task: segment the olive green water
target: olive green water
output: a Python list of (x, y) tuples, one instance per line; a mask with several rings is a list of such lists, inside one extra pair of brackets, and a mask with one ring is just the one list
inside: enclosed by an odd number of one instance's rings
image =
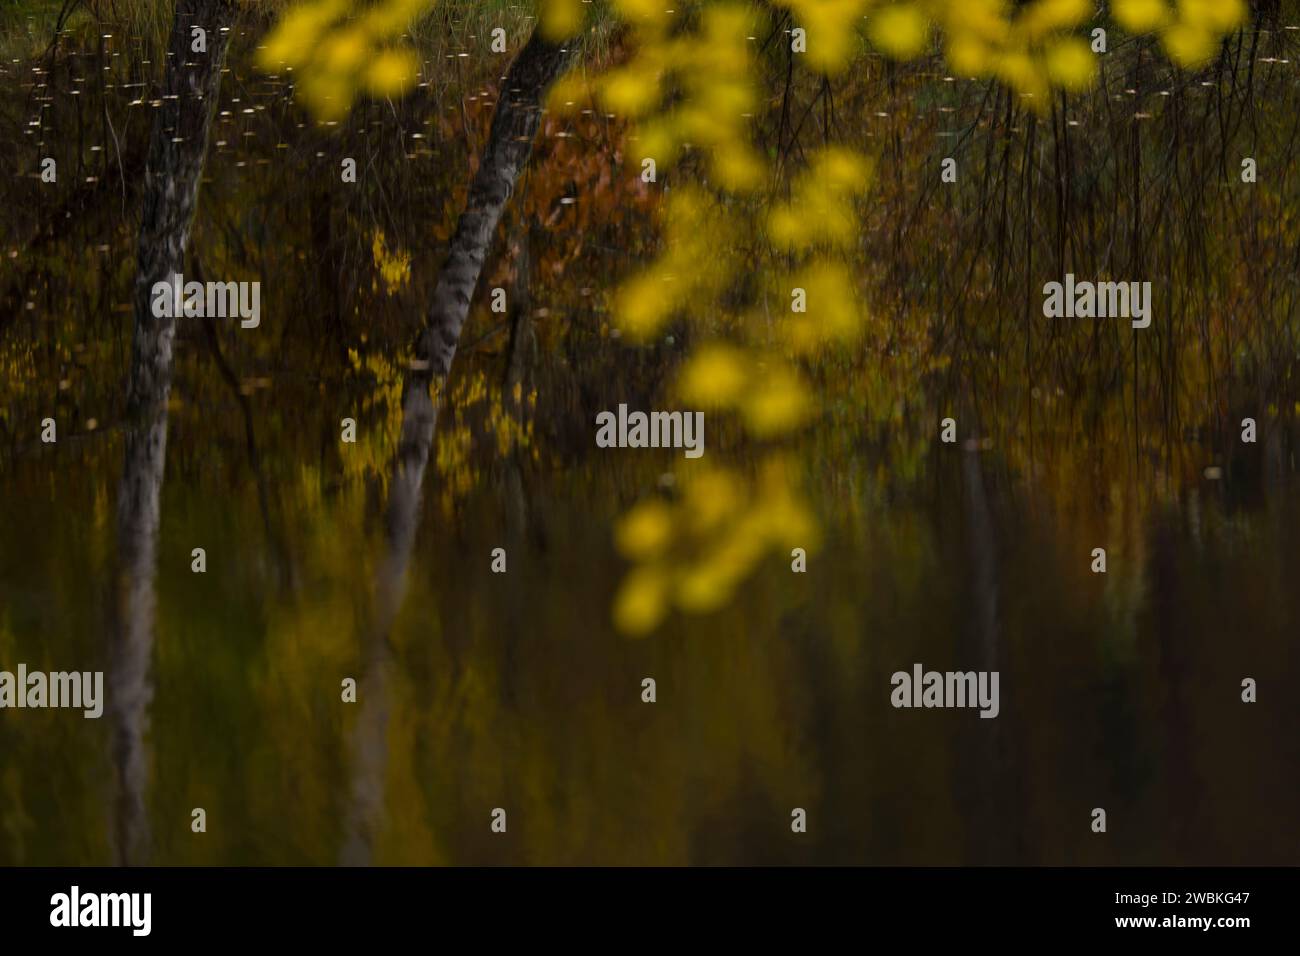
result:
[[(186, 266), (195, 275), (262, 282), (261, 323), (178, 321), (145, 672), (114, 658), (115, 576), (124, 561), (116, 528), (143, 171), (160, 68), (139, 37), (78, 32), (49, 59), (10, 21), (0, 114), (4, 179), (0, 225), (0, 669), (104, 670), (111, 705), (99, 721), (68, 710), (0, 710), (0, 864), (954, 863), (1300, 863), (1300, 654), (1300, 487), (1296, 473), (1297, 71), (1285, 20), (1228, 70), (1176, 86), (1140, 60), (1093, 101), (1047, 119), (1014, 112), (1005, 95), (923, 70), (840, 79), (834, 119), (816, 105), (801, 136), (843, 135), (882, 157), (858, 263), (864, 291), (892, 332), (815, 368), (820, 414), (791, 448), (823, 532), (803, 575), (774, 553), (720, 613), (673, 617), (651, 637), (629, 640), (611, 626), (611, 601), (626, 569), (610, 531), (636, 500), (672, 492), (680, 453), (596, 448), (593, 416), (620, 403), (656, 408), (689, 336), (631, 349), (613, 334), (607, 294), (654, 250), (656, 197), (640, 183), (620, 125), (591, 115), (547, 125), (491, 253), (434, 441), (409, 563), (394, 580), (385, 521), (406, 351), (433, 286), (495, 103), (493, 70), (445, 53), (475, 48), (457, 33), (409, 98), (361, 105), (338, 126), (318, 126), (293, 104), (289, 79), (256, 74), (247, 55), (264, 24), (240, 21), (223, 78)], [(1164, 298), (1149, 337), (1103, 319), (1062, 326), (1040, 316), (1042, 281), (1143, 268)], [(913, 667), (1000, 672), (1000, 714), (890, 707), (891, 675)], [(946, 195), (926, 183), (965, 123), (971, 176)], [(520, 348), (515, 317), (490, 313), (484, 290), (501, 285), (527, 302), (535, 344)], [(797, 165), (801, 143), (780, 125), (779, 87), (755, 135)], [(743, 465), (753, 454), (732, 427), (709, 424), (707, 455)], [(1234, 192), (1238, 156), (1251, 153), (1268, 173), (1251, 193)], [(949, 414), (984, 445), (940, 443), (938, 421)], [(504, 385), (511, 366), (525, 368), (523, 412)], [(58, 186), (38, 179), (45, 155), (58, 159)], [(345, 155), (364, 171), (356, 185), (339, 182)], [(1258, 442), (1239, 440), (1245, 416), (1259, 420)], [(792, 809), (807, 810), (807, 833), (791, 832)], [(1089, 570), (1096, 547), (1107, 549), (1106, 574)], [(1241, 701), (1243, 679), (1258, 681), (1258, 702)], [(1092, 809), (1107, 810), (1107, 833), (1092, 832)], [(507, 549), (506, 574), (489, 569), (496, 547)], [(57, 442), (41, 442), (43, 418), (56, 419)], [(351, 417), (359, 440), (340, 441), (340, 420)]]

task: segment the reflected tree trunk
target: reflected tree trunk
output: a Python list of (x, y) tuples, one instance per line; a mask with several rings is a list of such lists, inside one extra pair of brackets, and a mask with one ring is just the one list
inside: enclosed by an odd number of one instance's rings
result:
[[(537, 341), (532, 318), (530, 224), (526, 222), (521, 225), (514, 250), (514, 274), (510, 294), (510, 333), (504, 375), (504, 408), (522, 434), (532, 411), (529, 400), (537, 351)], [(524, 476), (524, 449), (513, 439), (502, 461), (503, 470), (501, 496), (506, 524), (505, 546), (511, 555), (523, 547), (528, 536), (531, 519)], [(518, 642), (527, 629), (524, 619), (525, 611), (514, 597), (525, 585), (519, 576), (529, 574), (529, 569), (520, 563), (513, 566), (511, 596), (504, 600), (501, 607), (505, 629), (504, 639), (503, 698), (512, 706), (516, 699), (515, 665)]]
[(1165, 514), (1159, 518), (1153, 536), (1151, 606), (1153, 615), (1161, 696), (1159, 710), (1162, 727), (1162, 759), (1169, 811), (1164, 821), (1166, 852), (1174, 859), (1203, 857), (1209, 844), (1204, 833), (1196, 826), (1204, 800), (1204, 787), (1198, 777), (1194, 756), (1195, 733), (1189, 701), (1195, 692), (1190, 689), (1193, 649), (1188, 646), (1187, 635), (1195, 632), (1188, 624), (1182, 592), (1183, 586), (1175, 516)]
[[(966, 442), (962, 455), (963, 501), (971, 576), (969, 591), (973, 616), (968, 625), (961, 670), (999, 671), (999, 573), (993, 523), (978, 437)], [(1001, 733), (997, 718), (990, 721), (974, 720), (967, 735), (963, 773), (970, 812), (967, 843), (968, 863), (993, 864), (1000, 862), (1008, 855), (1005, 830), (997, 810), (998, 796), (1004, 777), (1000, 751)], [(974, 660), (978, 667), (964, 662)]]
[(373, 861), (375, 840), (382, 817), (387, 756), (388, 691), (392, 654), (388, 635), (405, 597), (407, 568), (419, 520), (421, 486), (434, 434), (441, 391), (450, 370), (474, 293), (504, 209), (529, 158), (541, 118), (543, 96), (570, 61), (575, 49), (552, 44), (534, 32), (504, 76), (489, 135), (435, 289), (426, 321), (417, 338), (403, 387), (401, 432), (389, 484), (385, 521), (385, 547), (375, 579), (375, 604), (363, 654), (363, 675), (358, 686), (359, 713), (351, 741), (353, 780), (341, 859), (345, 865), (365, 865)]
[[(156, 548), (165, 460), (175, 318), (153, 316), (150, 293), (154, 284), (182, 272), (228, 36), (234, 10), (229, 0), (178, 0), (168, 50), (162, 99), (153, 121), (146, 171), (134, 295), (134, 331), (129, 374), (123, 472), (117, 498), (117, 569), (114, 622), (108, 677), (113, 762), (116, 775), (113, 844), (118, 864), (140, 863), (149, 857), (151, 842), (145, 804), (148, 763), (144, 742), (152, 693), (149, 671), (154, 641)], [(192, 53), (193, 27), (206, 30), (206, 53)]]
[[(511, 292), (510, 315), (510, 335), (504, 379), (504, 407), (522, 429), (531, 410), (528, 401), (538, 349), (536, 333), (533, 324), (531, 294), (531, 244), (529, 224), (524, 223), (516, 245), (515, 274)], [(521, 452), (517, 445), (513, 445), (504, 463), (508, 525), (514, 538), (522, 542), (529, 523), (529, 511), (523, 484)]]

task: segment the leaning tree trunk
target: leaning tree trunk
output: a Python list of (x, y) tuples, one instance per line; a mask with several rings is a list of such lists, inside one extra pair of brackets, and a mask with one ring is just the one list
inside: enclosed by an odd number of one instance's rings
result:
[(416, 346), (417, 359), (430, 362), (433, 376), (448, 374), (481, 270), (502, 212), (531, 153), (533, 139), (540, 124), (542, 99), (550, 86), (568, 64), (574, 48), (558, 46), (543, 39), (535, 32), (517, 57), (503, 81), (488, 140), (450, 246), (449, 255), (436, 286), (426, 327)]
[(353, 781), (341, 861), (349, 866), (370, 863), (384, 803), (387, 745), (388, 687), (391, 670), (389, 632), (404, 599), (406, 574), (419, 518), (420, 490), (435, 430), (438, 394), (450, 370), (477, 283), (503, 211), (527, 162), (540, 121), (543, 96), (570, 61), (573, 49), (552, 44), (534, 32), (504, 77), (486, 146), (475, 174), (432, 299), (429, 315), (415, 343), (415, 356), (404, 379), (401, 433), (390, 482), (385, 522), (385, 551), (375, 577), (375, 606), (364, 650), (364, 672), (358, 687), (360, 710), (351, 740)]
[[(154, 638), (156, 544), (164, 468), (175, 317), (155, 317), (151, 310), (151, 287), (181, 271), (194, 213), (220, 75), (234, 11), (230, 0), (178, 0), (169, 46), (162, 101), (153, 121), (146, 172), (134, 294), (134, 331), (128, 387), (124, 467), (117, 500), (117, 568), (115, 616), (109, 667), (109, 697), (116, 782), (113, 843), (119, 864), (137, 863), (148, 856), (150, 840), (145, 803), (147, 764), (144, 741), (152, 692), (149, 674)], [(207, 53), (192, 53), (194, 25), (206, 30)]]
[[(529, 157), (540, 121), (542, 98), (569, 61), (573, 51), (544, 40), (535, 32), (513, 63), (503, 82), (488, 141), (473, 181), (434, 294), (428, 319), (417, 339), (414, 357), (404, 381), (402, 425), (390, 490), (386, 523), (389, 558), (404, 573), (418, 518), (419, 491), (435, 428), (438, 392), (449, 373), (471, 301), (503, 210)], [(391, 596), (400, 604), (400, 589)]]

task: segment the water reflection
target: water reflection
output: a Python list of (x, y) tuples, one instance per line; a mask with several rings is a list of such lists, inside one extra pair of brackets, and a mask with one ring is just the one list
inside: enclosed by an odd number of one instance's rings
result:
[[(437, 417), (437, 398), (430, 389), (443, 390), (473, 295), (505, 205), (528, 158), (541, 118), (541, 99), (569, 58), (568, 52), (535, 34), (520, 52), (501, 84), (507, 94), (496, 106), (488, 139), (435, 290), (429, 322), (417, 338), (413, 359), (403, 378), (401, 431), (390, 481), (385, 523), (385, 547), (375, 584), (375, 618), (365, 645), (361, 713), (352, 743), (354, 767), (353, 800), (342, 860), (348, 864), (370, 863), (374, 831), (382, 804), (385, 763), (389, 655), (388, 635), (403, 600), (408, 563), (419, 516), (422, 484)], [(512, 359), (508, 375), (521, 382), (519, 364)], [(519, 322), (517, 318), (511, 341), (519, 340)], [(511, 503), (522, 500), (517, 493)]]
[[(610, 335), (607, 290), (650, 255), (654, 204), (620, 124), (589, 111), (569, 120), (496, 110), (497, 76), (430, 49), (425, 84), (401, 102), (364, 104), (338, 126), (315, 126), (293, 107), (292, 77), (259, 77), (246, 64), (263, 25), (211, 0), (183, 0), (165, 64), (149, 63), (146, 43), (70, 36), (56, 57), (7, 68), (3, 123), (73, 173), (57, 195), (26, 181), (6, 185), (0, 355), (5, 367), (0, 556), (0, 663), (107, 661), (111, 729), (49, 713), (0, 722), (0, 863), (208, 863), (1295, 862), (1299, 663), (1287, 649), (1297, 624), (1293, 302), (1287, 291), (1297, 185), (1279, 177), (1243, 198), (1204, 186), (1223, 159), (1249, 148), (1275, 170), (1293, 160), (1294, 80), (1259, 59), (1287, 54), (1280, 29), (1209, 76), (1213, 91), (1116, 57), (1114, 84), (1094, 102), (1034, 119), (999, 90), (911, 70), (845, 79), (823, 121), (820, 88), (790, 90), (803, 131), (759, 117), (791, 164), (831, 131), (884, 147), (858, 264), (879, 326), (860, 351), (814, 363), (827, 407), (797, 446), (827, 537), (801, 578), (775, 557), (726, 610), (630, 643), (611, 632), (608, 604), (622, 572), (609, 529), (631, 502), (662, 491), (670, 457), (599, 454), (589, 423), (618, 400), (649, 408), (687, 344), (678, 338), (631, 350)], [(1164, 283), (1168, 319), (1140, 339), (1118, 325), (1044, 323), (1037, 290), (1065, 272), (1123, 275), (1142, 267)], [(146, 290), (170, 271), (264, 281), (263, 326), (153, 319)], [(1002, 671), (1002, 716), (892, 710), (889, 675), (914, 664)], [(966, 177), (940, 196), (923, 170), (954, 142)], [(933, 426), (951, 413), (967, 444), (938, 446)], [(57, 415), (60, 444), (40, 448), (31, 423)], [(721, 425), (715, 451), (743, 462), (751, 452)], [(1113, 832), (1101, 841), (1087, 827), (1092, 807), (1107, 807)], [(207, 58), (189, 53), (191, 22), (209, 23)], [(506, 287), (509, 313), (489, 312), (482, 290)], [(1140, 120), (1168, 81), (1178, 105)], [(342, 156), (368, 170), (355, 186), (339, 182)], [(1237, 440), (1245, 415), (1261, 421), (1258, 447)], [(1260, 680), (1260, 705), (1239, 703), (1245, 676)], [(808, 809), (809, 833), (789, 832), (791, 808)], [(188, 830), (192, 807), (208, 809), (208, 834)], [(491, 808), (508, 809), (508, 834), (489, 831)], [(339, 442), (341, 418), (357, 419), (357, 445)], [(1097, 546), (1111, 558), (1105, 577), (1087, 570)], [(28, 97), (49, 98), (30, 137)], [(506, 575), (488, 570), (495, 547), (509, 553)], [(93, 582), (120, 581), (106, 610)], [(189, 572), (195, 546), (207, 550), (206, 574)], [(346, 677), (358, 680), (357, 704), (339, 701)], [(657, 679), (657, 703), (640, 701), (645, 676)], [(554, 70), (550, 49), (526, 67)]]
[[(137, 272), (134, 285), (134, 329), (123, 436), (125, 456), (117, 498), (118, 607), (109, 663), (110, 709), (117, 788), (114, 832), (117, 862), (138, 863), (148, 860), (150, 839), (146, 800), (148, 758), (145, 741), (153, 692), (150, 671), (154, 648), (156, 550), (166, 451), (175, 317), (158, 317), (152, 312), (153, 286), (185, 271), (185, 258), (230, 29), (234, 6), (223, 0), (178, 0), (167, 56), (160, 108), (155, 112), (145, 176)], [(192, 31), (196, 27), (211, 36), (205, 53), (191, 53)]]

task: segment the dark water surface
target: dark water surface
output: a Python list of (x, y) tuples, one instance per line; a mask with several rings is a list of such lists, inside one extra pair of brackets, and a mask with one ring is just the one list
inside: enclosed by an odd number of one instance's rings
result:
[[(65, 710), (0, 712), (0, 863), (1131, 863), (1300, 863), (1300, 492), (1296, 456), (1297, 61), (1285, 60), (1297, 34), (1279, 24), (1238, 71), (1170, 86), (1140, 61), (1091, 102), (1046, 118), (1014, 113), (1009, 97), (921, 70), (844, 80), (833, 124), (882, 157), (859, 272), (881, 327), (868, 345), (816, 367), (822, 413), (792, 448), (823, 533), (802, 576), (775, 553), (719, 613), (671, 618), (643, 640), (618, 635), (609, 608), (625, 570), (610, 531), (635, 501), (672, 491), (680, 453), (597, 449), (593, 416), (621, 402), (651, 408), (689, 336), (629, 349), (612, 331), (609, 294), (656, 246), (655, 198), (640, 182), (622, 124), (594, 113), (549, 120), (490, 254), (418, 491), (419, 515), (402, 517), (391, 467), (402, 425), (402, 371), (489, 127), (497, 76), (463, 53), (464, 30), (425, 39), (423, 85), (401, 101), (363, 103), (336, 125), (318, 124), (293, 103), (290, 77), (255, 73), (248, 58), (264, 24), (236, 22), (206, 145), (185, 276), (262, 282), (261, 321), (178, 319), (169, 392), (132, 389), (132, 328), (152, 120), (163, 102), (165, 53), (140, 36), (73, 33), (51, 57), (12, 20), (0, 74), (3, 165), (25, 172), (0, 186), (0, 669), (104, 670), (110, 704), (99, 721)], [(1041, 283), (1066, 272), (1124, 275), (1141, 254), (1165, 305), (1148, 338), (1103, 319), (1063, 327), (1041, 318)], [(890, 707), (890, 675), (918, 663), (930, 669), (1000, 671), (1000, 715)], [(965, 126), (970, 178), (941, 198), (920, 182)], [(710, 424), (708, 453), (742, 465), (754, 454), (737, 432)], [(1231, 188), (1243, 154), (1269, 171), (1249, 196)], [(780, 138), (776, 98), (759, 131), (797, 163), (800, 144)], [(974, 443), (940, 444), (937, 422), (951, 414)], [(485, 289), (510, 288), (511, 314), (490, 313)], [(1066, 176), (1052, 143), (1081, 136)], [(58, 159), (58, 188), (39, 182), (39, 159)], [(355, 186), (338, 181), (343, 156), (365, 171)], [(1245, 416), (1259, 420), (1258, 443), (1238, 440)], [(808, 833), (791, 833), (791, 809), (807, 809)], [(175, 146), (176, 169), (193, 159), (192, 138)], [(44, 417), (57, 420), (58, 443), (39, 441)], [(1258, 704), (1241, 702), (1242, 679), (1258, 681)], [(358, 422), (356, 444), (338, 441), (345, 417)], [(343, 679), (357, 680), (358, 703), (340, 702)], [(1096, 547), (1107, 549), (1107, 574), (1089, 571)], [(490, 831), (492, 809), (507, 810), (508, 832)], [(508, 551), (507, 574), (489, 570), (496, 547)], [(1097, 807), (1109, 815), (1104, 837), (1089, 828)], [(202, 547), (207, 572), (191, 573), (191, 549)], [(644, 677), (658, 682), (655, 704), (641, 701)], [(195, 807), (206, 809), (207, 833), (190, 830)]]

